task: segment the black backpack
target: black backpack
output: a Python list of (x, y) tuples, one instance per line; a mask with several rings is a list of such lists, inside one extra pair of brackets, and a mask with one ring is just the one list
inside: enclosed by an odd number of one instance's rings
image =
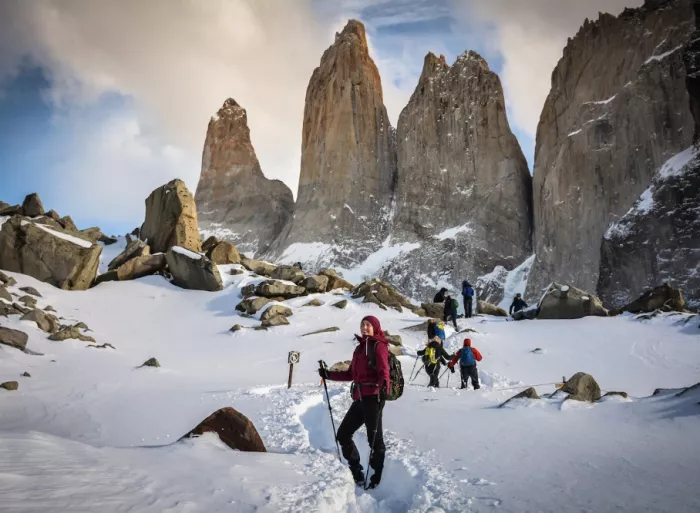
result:
[[(385, 398), (387, 401), (392, 401), (396, 400), (402, 396), (404, 388), (404, 379), (401, 364), (394, 354), (388, 351), (388, 363), (390, 378), (390, 389)], [(370, 364), (371, 368), (376, 368), (375, 363), (377, 342), (375, 342), (373, 351), (370, 356)]]

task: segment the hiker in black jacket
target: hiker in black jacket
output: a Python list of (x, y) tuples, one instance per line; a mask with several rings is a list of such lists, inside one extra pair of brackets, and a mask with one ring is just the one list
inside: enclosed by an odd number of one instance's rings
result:
[(519, 312), (524, 308), (528, 307), (527, 303), (521, 298), (521, 294), (517, 293), (514, 298), (509, 310), (510, 316), (515, 312)]
[(447, 292), (447, 289), (443, 287), (439, 291), (434, 297), (433, 302), (436, 303), (443, 303), (445, 299), (445, 292)]
[(437, 338), (429, 341), (426, 348), (417, 352), (418, 355), (422, 357), (425, 369), (430, 379), (428, 387), (432, 387), (439, 388), (439, 376), (441, 364), (446, 365), (451, 358), (451, 356), (445, 350), (441, 341)]

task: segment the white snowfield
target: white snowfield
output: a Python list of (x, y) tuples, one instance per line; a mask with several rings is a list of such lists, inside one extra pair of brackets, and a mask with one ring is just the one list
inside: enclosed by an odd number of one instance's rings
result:
[[(41, 292), (40, 307), (53, 305), (65, 321), (85, 321), (98, 343), (112, 343), (117, 350), (88, 348), (80, 341), (52, 342), (30, 322), (1, 316), (0, 325), (25, 331), (30, 337), (27, 348), (44, 354), (36, 357), (0, 344), (0, 381), (18, 380), (19, 391), (0, 390), (0, 512), (483, 512), (700, 512), (700, 389), (676, 397), (671, 391), (650, 397), (655, 388), (679, 389), (700, 382), (700, 318), (681, 315), (662, 316), (643, 322), (630, 316), (562, 321), (506, 322), (485, 316), (459, 322), (484, 356), (480, 366), (481, 390), (457, 391), (458, 374), (445, 374), (440, 390), (429, 390), (424, 372), (383, 414), (387, 456), (382, 484), (368, 493), (356, 488), (344, 463), (338, 462), (328, 411), (317, 373), (318, 359), (333, 362), (350, 359), (359, 322), (367, 313), (378, 316), (386, 330), (402, 336), (407, 354), (400, 358), (407, 378), (413, 366), (415, 350), (423, 346), (424, 334), (403, 330), (424, 319), (352, 300), (344, 311), (329, 306), (339, 298), (332, 294), (316, 295), (325, 305), (305, 308), (308, 296), (284, 302), (294, 310), (290, 325), (259, 331), (228, 332), (233, 324), (252, 327), (260, 322), (236, 314), (240, 288), (254, 280), (247, 274), (232, 276), (221, 266), (225, 289), (216, 293), (181, 290), (155, 275), (132, 282), (108, 282), (86, 292), (65, 292), (14, 272), (18, 286), (33, 286)], [(232, 405), (254, 421), (269, 453), (232, 452), (213, 434), (181, 442), (176, 441), (216, 409)], [(532, 384), (542, 394), (554, 391), (554, 383), (579, 371), (591, 372), (604, 390), (626, 390), (631, 398), (610, 397), (596, 404), (551, 399), (525, 400), (497, 409), (498, 404)], [(350, 403), (347, 383), (330, 383), (329, 390), (337, 427)], [(301, 350), (292, 388), (286, 389), (288, 351)], [(456, 334), (447, 326), (449, 352), (461, 346), (465, 333)], [(369, 455), (366, 438), (362, 431), (355, 436), (364, 463)], [(304, 337), (299, 335), (334, 325), (341, 331)], [(162, 368), (135, 368), (152, 356), (158, 358)]]

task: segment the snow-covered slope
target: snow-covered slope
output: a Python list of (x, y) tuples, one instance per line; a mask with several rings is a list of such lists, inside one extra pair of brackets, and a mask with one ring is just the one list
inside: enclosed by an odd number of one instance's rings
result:
[[(18, 286), (34, 286), (44, 295), (38, 306), (52, 305), (64, 319), (86, 322), (98, 343), (111, 343), (116, 350), (87, 348), (83, 341), (51, 342), (30, 322), (0, 317), (0, 325), (25, 331), (30, 336), (28, 348), (44, 355), (34, 356), (0, 345), (0, 381), (19, 380), (19, 391), (0, 393), (0, 511), (26, 512), (63, 511), (403, 512), (526, 511), (692, 511), (700, 508), (699, 471), (700, 392), (649, 397), (655, 388), (684, 388), (700, 381), (700, 318), (681, 315), (656, 317), (645, 322), (629, 317), (552, 321), (503, 322), (487, 316), (459, 322), (485, 357), (480, 366), (481, 390), (427, 389), (425, 373), (384, 411), (387, 463), (381, 487), (368, 493), (357, 490), (346, 467), (337, 461), (328, 411), (316, 371), (319, 358), (331, 363), (350, 358), (354, 345), (352, 337), (364, 315), (377, 314), (386, 330), (403, 336), (406, 355), (401, 358), (406, 377), (413, 367), (415, 350), (423, 345), (423, 333), (404, 330), (423, 321), (411, 313), (387, 311), (351, 300), (344, 311), (329, 306), (339, 298), (332, 294), (316, 295), (325, 305), (303, 308), (309, 297), (284, 302), (294, 310), (290, 325), (263, 331), (228, 332), (231, 325), (258, 326), (257, 319), (240, 317), (233, 307), (241, 300), (240, 287), (259, 280), (247, 274), (232, 276), (221, 266), (226, 288), (217, 293), (180, 290), (158, 276), (130, 282), (109, 282), (84, 292), (65, 292), (15, 273)], [(214, 436), (173, 443), (211, 413), (222, 406), (233, 406), (254, 421), (270, 453), (256, 454), (231, 451)], [(499, 409), (495, 406), (531, 384), (541, 393), (552, 392), (557, 381), (578, 371), (590, 372), (605, 390), (626, 390), (632, 399), (609, 398), (597, 404), (540, 400)], [(346, 384), (329, 384), (336, 427), (350, 403)], [(286, 388), (289, 350), (302, 351), (291, 390)], [(450, 351), (459, 347), (464, 336), (448, 329)], [(162, 368), (135, 368), (150, 357), (157, 357)], [(335, 325), (340, 331), (304, 337), (300, 335)], [(368, 453), (365, 435), (356, 435), (364, 462)], [(457, 375), (445, 375), (442, 385), (457, 386)]]

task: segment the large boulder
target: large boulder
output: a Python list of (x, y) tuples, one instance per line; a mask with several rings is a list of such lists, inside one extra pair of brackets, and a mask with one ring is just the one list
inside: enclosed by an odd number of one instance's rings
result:
[(281, 297), (285, 299), (289, 299), (302, 296), (306, 294), (306, 290), (302, 287), (295, 285), (290, 285), (279, 281), (271, 280), (267, 280), (267, 281), (260, 283), (255, 290), (256, 295), (269, 298)]
[(591, 402), (598, 401), (601, 397), (601, 390), (594, 378), (590, 375), (582, 372), (578, 372), (568, 379), (564, 385), (560, 390), (570, 395), (570, 399), (581, 401), (587, 401)]
[(210, 291), (217, 291), (222, 290), (223, 286), (221, 278), (217, 267), (209, 259), (204, 256), (181, 247), (176, 246), (167, 251), (166, 255), (167, 265), (173, 277), (173, 283), (178, 286), (188, 289)]
[(485, 301), (478, 300), (477, 303), (478, 313), (483, 314), (502, 317), (507, 317), (508, 313), (501, 308)]
[(164, 271), (167, 264), (166, 255), (162, 254), (148, 255), (139, 256), (131, 259), (122, 265), (117, 270), (117, 280), (122, 281), (131, 280), (158, 273)]
[(45, 213), (42, 201), (36, 193), (33, 193), (26, 196), (22, 205), (21, 210), (23, 214), (28, 217), (36, 217), (43, 216)]
[(289, 281), (298, 284), (304, 280), (305, 276), (302, 270), (295, 266), (278, 266), (270, 275), (271, 278), (280, 280)]
[(1, 271), (0, 272), (0, 284), (7, 286), (13, 286), (17, 283), (15, 279), (6, 275), (6, 274)]
[(99, 264), (99, 259), (102, 249), (100, 245), (88, 242), (61, 231), (36, 225), (16, 215), (3, 224), (0, 233), (0, 268), (29, 275), (41, 281), (49, 283), (61, 289), (74, 290), (84, 290), (90, 287), (96, 276)]
[(645, 292), (642, 296), (622, 308), (621, 311), (625, 312), (638, 313), (652, 312), (658, 309), (666, 311), (682, 311), (685, 307), (685, 302), (682, 294), (679, 289), (672, 287), (667, 284), (663, 284)]
[(57, 331), (59, 327), (59, 324), (54, 316), (48, 315), (40, 309), (34, 309), (21, 317), (21, 320), (32, 321), (43, 331), (47, 333), (53, 333)]
[(539, 309), (537, 317), (540, 319), (576, 319), (588, 316), (607, 316), (608, 313), (597, 296), (572, 286), (552, 283), (545, 293), (539, 305)]
[(133, 240), (127, 244), (126, 248), (109, 263), (108, 270), (115, 270), (117, 269), (131, 259), (136, 257), (150, 255), (150, 248), (147, 244), (140, 240)]
[(415, 312), (418, 308), (411, 303), (399, 293), (396, 289), (386, 282), (379, 279), (368, 280), (358, 285), (352, 289), (352, 298), (363, 298), (363, 303), (373, 303), (378, 305), (381, 309), (391, 308), (399, 312), (404, 311), (401, 309), (405, 308)]
[(242, 256), (240, 262), (247, 270), (255, 273), (262, 276), (270, 277), (272, 273), (276, 268), (278, 266), (263, 261), (252, 259)]
[(444, 311), (444, 303), (422, 303), (421, 306), (425, 313), (425, 316), (438, 319), (442, 319)]
[(23, 332), (3, 327), (0, 327), (0, 343), (23, 351), (26, 349), (26, 345), (28, 340), (28, 335)]
[(329, 278), (328, 276), (320, 275), (307, 277), (298, 284), (305, 288), (308, 293), (322, 293), (328, 291)]
[(183, 438), (188, 438), (194, 436), (199, 436), (206, 432), (216, 433), (223, 442), (232, 449), (247, 452), (266, 452), (265, 447), (253, 423), (244, 415), (232, 408), (227, 407), (218, 410), (208, 417), (203, 421)]
[(140, 232), (140, 238), (148, 243), (153, 253), (167, 252), (171, 248), (177, 246), (195, 252), (201, 252), (201, 242), (198, 227), (196, 207), (193, 196), (181, 180), (176, 179), (154, 190), (146, 200), (146, 212), (145, 221)]
[(223, 241), (216, 244), (210, 251), (209, 256), (213, 263), (218, 265), (237, 264), (241, 263), (241, 257), (236, 247), (229, 242)]
[(282, 315), (275, 315), (263, 320), (260, 327), (265, 328), (284, 325), (290, 325), (289, 321), (286, 316)]
[(21, 214), (21, 207), (18, 205), (9, 205), (3, 202), (0, 202), (0, 216), (12, 216), (16, 215)]

